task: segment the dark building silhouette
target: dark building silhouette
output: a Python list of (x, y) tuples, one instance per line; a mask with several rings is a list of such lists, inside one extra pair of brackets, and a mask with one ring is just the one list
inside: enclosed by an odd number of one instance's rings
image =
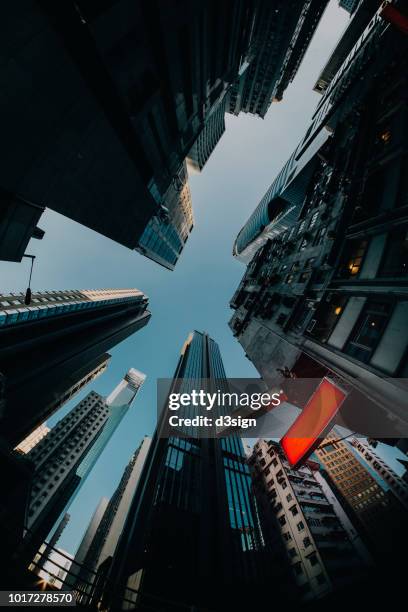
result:
[(43, 569), (45, 564), (54, 550), (60, 538), (70, 519), (69, 513), (65, 513), (62, 518), (48, 542), (45, 546), (38, 561), (36, 563), (35, 568), (35, 572), (38, 573), (42, 569)]
[(228, 112), (237, 115), (242, 111), (264, 117), (272, 102), (281, 100), (285, 89), (295, 76), (324, 10), (329, 0), (279, 0), (275, 2), (268, 0), (256, 0), (257, 7), (250, 50), (247, 61), (243, 66), (236, 81), (229, 91), (227, 108)]
[(4, 161), (0, 174), (0, 185), (12, 194), (17, 194), (35, 204), (48, 207), (132, 249), (146, 246), (146, 236), (140, 241), (146, 229), (155, 232), (157, 245), (149, 248), (172, 266), (175, 262), (174, 253), (167, 252), (168, 241), (184, 243), (185, 237), (168, 235), (179, 232), (167, 205), (171, 184), (178, 186), (180, 169), (213, 108), (236, 77), (248, 50), (255, 12), (254, 3), (245, 1), (183, 0), (176, 3), (160, 0), (103, 2), (66, 0), (58, 3), (48, 0), (25, 0), (17, 6), (11, 2), (1, 8), (1, 47), (5, 96), (1, 99)]
[(227, 99), (228, 96), (224, 96), (217, 106), (216, 105), (206, 120), (205, 126), (198, 137), (188, 155), (188, 163), (197, 171), (201, 171), (221, 138), (225, 130), (225, 115)]
[(150, 438), (145, 437), (142, 442), (136, 450), (124, 471), (118, 486), (106, 506), (96, 526), (94, 516), (86, 532), (71, 567), (71, 573), (65, 585), (72, 585), (78, 592), (77, 602), (90, 604), (92, 600), (97, 602), (102, 590), (102, 586), (123, 530), (131, 504), (139, 482), (143, 467), (151, 442)]
[[(237, 237), (234, 247), (235, 256), (249, 264), (244, 277), (231, 302), (235, 312), (229, 324), (251, 360), (265, 379), (271, 382), (279, 380), (277, 368), (287, 367), (293, 374), (302, 377), (320, 377), (327, 373), (342, 380), (350, 394), (341, 411), (344, 418), (350, 419), (350, 428), (375, 438), (406, 437), (408, 421), (406, 408), (407, 392), (403, 379), (407, 377), (408, 315), (407, 272), (407, 120), (406, 94), (407, 82), (407, 38), (381, 7), (372, 17), (348, 56), (328, 84), (307, 133)], [(397, 15), (408, 15), (407, 2), (398, 4)]]
[[(129, 609), (136, 605), (143, 610), (159, 604), (166, 610), (179, 610), (186, 606), (204, 607), (210, 609), (225, 609), (226, 601), (237, 603), (250, 602), (257, 585), (270, 583), (272, 568), (276, 569), (275, 559), (266, 549), (259, 522), (259, 517), (241, 441), (236, 435), (223, 439), (170, 438), (162, 437), (166, 419), (162, 416), (153, 438), (141, 478), (142, 486), (138, 487), (115, 555), (107, 584), (106, 596), (114, 599), (113, 607)], [(217, 388), (225, 388), (225, 374), (218, 345), (205, 333), (193, 332), (185, 342), (171, 387), (185, 390), (192, 389), (200, 379), (210, 379)], [(281, 592), (281, 579), (276, 577), (274, 586), (276, 599)]]
[(4, 407), (0, 425), (0, 435), (14, 447), (81, 388), (106, 369), (109, 357), (105, 352), (146, 325), (150, 317), (147, 297), (137, 289), (120, 290), (116, 289), (84, 290), (53, 291), (33, 293), (30, 306), (25, 306), (23, 294), (9, 294), (0, 296), (0, 370), (4, 376)]
[(31, 238), (42, 239), (45, 233), (37, 225), (45, 207), (34, 204), (7, 192), (0, 188), (0, 260), (17, 262), (21, 261), (29, 242)]

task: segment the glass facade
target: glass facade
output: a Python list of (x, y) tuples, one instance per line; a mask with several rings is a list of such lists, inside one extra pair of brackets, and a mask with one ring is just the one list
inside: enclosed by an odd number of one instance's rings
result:
[[(252, 493), (251, 479), (242, 442), (238, 436), (234, 435), (226, 438), (211, 440), (169, 438), (155, 496), (155, 504), (166, 502), (182, 509), (200, 513), (204, 494), (199, 484), (207, 452), (219, 454), (223, 468), (222, 481), (226, 497), (224, 505), (230, 527), (239, 541), (242, 551), (257, 550), (262, 538), (256, 518), (255, 498)], [(177, 376), (178, 390), (182, 393), (214, 380), (217, 388), (227, 389), (226, 376), (218, 344), (207, 335), (195, 331), (188, 339), (179, 366)], [(191, 417), (200, 413), (200, 407), (191, 407)]]
[(158, 210), (156, 216), (152, 217), (139, 240), (137, 250), (158, 263), (169, 269), (174, 269), (180, 255), (191, 231), (193, 226), (193, 218), (191, 198), (188, 182), (186, 166), (184, 162), (177, 175), (173, 176), (173, 181), (162, 198), (159, 193), (157, 187), (153, 184), (150, 189), (158, 204)]

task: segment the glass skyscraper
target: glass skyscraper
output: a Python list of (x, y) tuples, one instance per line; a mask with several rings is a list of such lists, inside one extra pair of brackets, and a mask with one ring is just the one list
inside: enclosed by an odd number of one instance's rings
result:
[[(166, 605), (165, 609), (182, 609), (182, 602), (215, 609), (229, 602), (250, 598), (250, 591), (266, 578), (261, 575), (261, 564), (264, 569), (273, 565), (258, 563), (266, 551), (242, 443), (236, 434), (224, 439), (193, 437), (163, 437), (166, 411), (164, 411), (157, 426), (146, 462), (110, 572), (106, 596), (121, 599), (113, 603), (115, 608), (132, 609), (137, 605), (141, 610), (148, 609), (159, 597)], [(203, 384), (215, 385), (219, 389), (225, 389), (227, 381), (218, 344), (207, 334), (194, 331), (184, 344), (171, 387), (171, 392), (202, 388)]]

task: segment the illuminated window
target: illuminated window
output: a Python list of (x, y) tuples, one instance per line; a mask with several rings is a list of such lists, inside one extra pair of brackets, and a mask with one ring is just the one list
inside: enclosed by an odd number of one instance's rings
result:
[(340, 269), (339, 274), (342, 277), (351, 278), (349, 277), (357, 276), (361, 269), (362, 263), (368, 244), (367, 240), (361, 240), (350, 243), (343, 259), (344, 263), (342, 268)]
[(392, 137), (391, 130), (387, 127), (381, 129), (377, 136), (377, 143), (381, 146), (387, 146), (391, 141)]

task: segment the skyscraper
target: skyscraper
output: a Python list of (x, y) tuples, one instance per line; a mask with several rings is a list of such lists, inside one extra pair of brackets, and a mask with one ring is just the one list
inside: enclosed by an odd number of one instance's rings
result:
[[(375, 2), (369, 21), (334, 75), (330, 78), (306, 134), (236, 239), (233, 252), (249, 266), (230, 304), (235, 311), (229, 325), (259, 372), (269, 383), (279, 380), (278, 369), (286, 368), (298, 377), (322, 377), (327, 373), (340, 379), (350, 392), (341, 410), (342, 415), (353, 421), (351, 430), (375, 438), (406, 438), (408, 425), (406, 384), (408, 329), (405, 323), (408, 306), (406, 287), (407, 262), (406, 231), (403, 211), (406, 191), (407, 146), (398, 126), (405, 125), (407, 118), (405, 99), (407, 64), (407, 39), (387, 17), (382, 6), (377, 12)], [(397, 13), (403, 18), (403, 3), (398, 3)]]
[(242, 111), (264, 117), (273, 100), (281, 100), (285, 89), (295, 76), (328, 1), (329, 0), (279, 0), (275, 1), (265, 0), (258, 0), (256, 4), (257, 8), (250, 49), (247, 61), (229, 92), (227, 110), (231, 113), (237, 115)]
[(208, 160), (219, 141), (225, 130), (225, 117), (227, 98), (226, 94), (219, 103), (215, 105), (206, 120), (204, 128), (196, 140), (188, 155), (188, 164), (196, 171), (201, 171)]
[(50, 429), (45, 422), (39, 426), (30, 434), (23, 440), (20, 443), (14, 450), (15, 450), (21, 453), (26, 454), (42, 439), (49, 433)]
[(408, 522), (408, 514), (404, 508), (391, 491), (387, 491), (384, 481), (376, 480), (366, 464), (359, 460), (357, 455), (350, 447), (346, 441), (342, 440), (334, 429), (316, 451), (315, 455), (322, 466), (328, 481), (334, 489), (339, 499), (351, 517), (377, 562), (384, 566), (388, 563), (392, 564), (398, 561), (398, 556), (391, 554), (398, 541), (405, 542), (405, 535)]
[[(325, 490), (317, 477), (319, 465), (311, 461), (296, 470), (291, 469), (279, 444), (273, 441), (259, 440), (253, 448), (249, 461), (260, 495), (266, 495), (269, 502), (269, 512), (278, 524), (282, 540), (285, 544), (287, 559), (293, 573), (299, 599), (306, 601), (323, 597), (331, 591), (348, 585), (362, 577), (365, 560), (359, 553), (356, 544), (356, 531), (342, 511), (331, 503)], [(359, 548), (367, 555), (361, 542)]]
[(5, 377), (5, 407), (0, 425), (2, 436), (14, 447), (86, 384), (105, 370), (110, 356), (105, 352), (146, 325), (150, 317), (147, 297), (137, 289), (103, 289), (98, 290), (75, 290), (39, 292), (33, 293), (30, 305), (25, 305), (23, 294), (9, 294), (0, 296), (0, 370)]
[(126, 467), (119, 484), (112, 497), (106, 505), (91, 538), (87, 538), (85, 547), (81, 544), (73, 562), (78, 565), (74, 568), (75, 574), (75, 581), (71, 576), (69, 582), (79, 593), (77, 600), (83, 603), (90, 603), (91, 598), (95, 600), (100, 594), (103, 587), (103, 581), (107, 574), (131, 506), (151, 442), (150, 438), (145, 437)]
[(408, 510), (408, 483), (402, 478), (398, 476), (395, 472), (367, 443), (364, 439), (356, 438), (351, 438), (350, 443), (357, 453), (363, 459), (364, 463), (376, 473), (381, 480), (386, 489), (392, 492), (396, 499)]
[(173, 270), (188, 238), (193, 228), (193, 213), (186, 164), (183, 163), (166, 192), (164, 198), (160, 198), (160, 207), (157, 214), (149, 222), (140, 238), (137, 250), (144, 255), (168, 269)]
[[(36, 204), (48, 207), (132, 249), (147, 246), (139, 241), (148, 227), (166, 247), (166, 222), (161, 223), (163, 206), (168, 208), (168, 189), (175, 180), (209, 113), (236, 77), (248, 50), (256, 8), (245, 0), (222, 3), (182, 0), (170, 6), (167, 0), (103, 3), (91, 3), (86, 0), (68, 0), (57, 6), (47, 0), (24, 0), (23, 13), (11, 4), (2, 7), (2, 50), (7, 81), (7, 96), (2, 99), (2, 117), (9, 117), (2, 126), (5, 165), (0, 169), (0, 184), (12, 194), (18, 194)], [(163, 258), (174, 265), (175, 256)]]
[(27, 457), (34, 465), (35, 470), (31, 488), (31, 493), (26, 514), (26, 544), (31, 550), (44, 539), (61, 513), (70, 503), (89, 474), (95, 463), (131, 405), (145, 379), (145, 375), (132, 368), (109, 396), (105, 398), (92, 391), (74, 408), (28, 453)]
[[(189, 605), (206, 606), (212, 609), (225, 609), (226, 602), (251, 600), (254, 588), (264, 580), (269, 585), (270, 575), (261, 577), (261, 565), (258, 561), (265, 551), (255, 499), (252, 492), (251, 480), (241, 440), (235, 435), (224, 439), (168, 438), (162, 437), (166, 421), (163, 415), (156, 430), (140, 481), (142, 485), (137, 488), (109, 576), (107, 597), (115, 597), (114, 607), (132, 608), (135, 604), (147, 607), (158, 598), (171, 608), (172, 602), (178, 602), (179, 610), (184, 601)], [(184, 344), (171, 388), (195, 389), (204, 378), (220, 388), (226, 384), (225, 373), (218, 344), (206, 334), (194, 331)], [(272, 572), (273, 562), (270, 557), (264, 567)], [(276, 579), (276, 597), (280, 588), (279, 579)]]
[(69, 513), (65, 513), (53, 533), (47, 544), (40, 548), (40, 552), (41, 551), (38, 559), (35, 563), (34, 569), (35, 573), (39, 573), (41, 569), (43, 569), (47, 561), (53, 552), (64, 530), (69, 522), (70, 518)]
[(98, 528), (109, 503), (109, 499), (104, 496), (99, 502), (94, 512), (78, 547), (72, 563), (70, 567), (70, 571), (66, 579), (65, 584), (66, 587), (72, 587), (77, 581), (80, 573), (85, 560), (96, 534)]

